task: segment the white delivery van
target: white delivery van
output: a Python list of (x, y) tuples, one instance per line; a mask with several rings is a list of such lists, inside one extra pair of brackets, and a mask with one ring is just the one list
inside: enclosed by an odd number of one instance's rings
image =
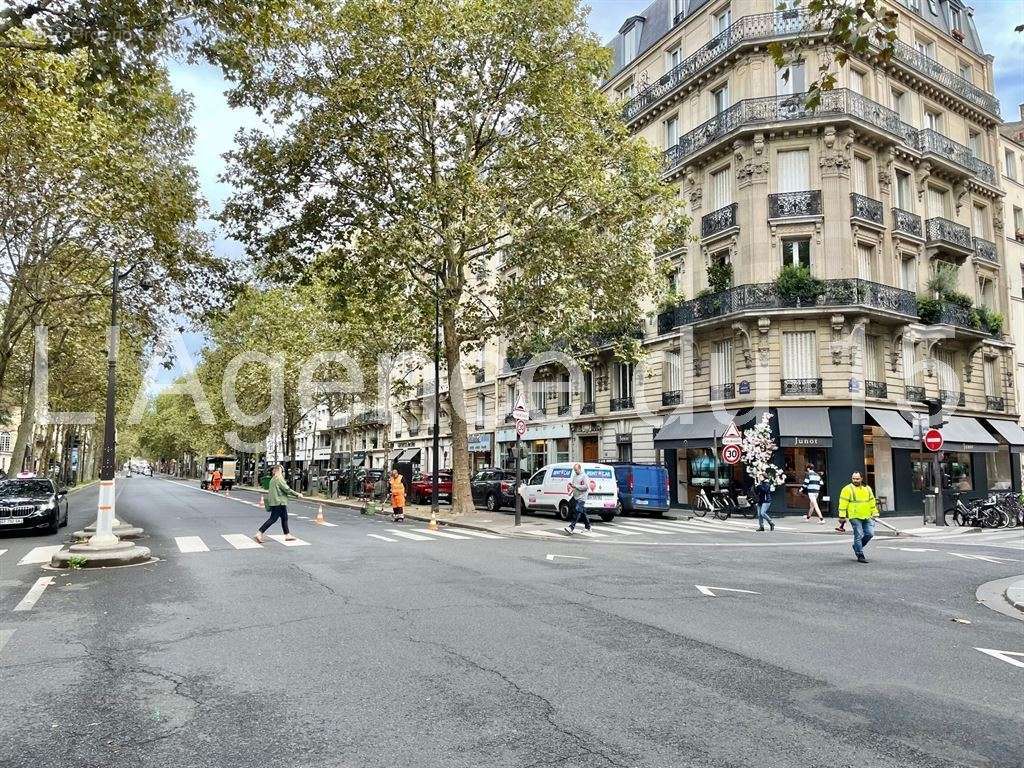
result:
[[(564, 462), (547, 465), (535, 473), (520, 486), (519, 493), (525, 510), (553, 512), (564, 521), (572, 518), (572, 493), (571, 482), (575, 462)], [(618, 500), (618, 492), (614, 468), (609, 465), (589, 462), (579, 462), (590, 484), (590, 492), (585, 506), (589, 515), (598, 515), (604, 522), (609, 522), (615, 517)]]

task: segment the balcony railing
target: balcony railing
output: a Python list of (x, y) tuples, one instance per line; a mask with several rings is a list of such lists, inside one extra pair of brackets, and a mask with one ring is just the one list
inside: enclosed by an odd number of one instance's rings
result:
[(692, 299), (658, 315), (658, 333), (665, 334), (676, 328), (715, 318), (746, 311), (795, 307), (821, 307), (862, 306), (913, 317), (917, 317), (917, 300), (914, 292), (856, 278), (822, 281), (823, 292), (811, 302), (794, 301), (781, 295), (775, 282), (742, 285)]
[(408, 431), (410, 436), (410, 437), (414, 437), (418, 436), (420, 431), (419, 427), (410, 427)]
[(769, 194), (769, 219), (776, 219), (818, 216), (822, 214), (821, 190), (808, 190), (805, 191)]
[(918, 215), (902, 209), (893, 207), (892, 211), (893, 221), (893, 231), (907, 234), (919, 238), (923, 238), (922, 218)]
[(851, 193), (851, 217), (874, 223), (880, 226), (884, 226), (884, 220), (883, 205), (881, 202), (857, 193)]
[(701, 222), (701, 234), (703, 238), (707, 238), (719, 233), (725, 231), (738, 225), (737, 216), (737, 203), (732, 203), (703, 216)]
[(478, 384), (485, 382), (485, 371), (481, 370), (474, 371), (474, 382)]
[(506, 413), (503, 420), (505, 424), (510, 423), (511, 423), (515, 421), (515, 417), (510, 413)]
[(974, 156), (969, 148), (955, 141), (932, 129), (920, 129), (918, 139), (918, 147), (923, 154), (932, 154), (945, 158), (976, 175), (982, 180), (990, 184), (996, 184), (995, 168)]
[(594, 414), (595, 412), (595, 403), (596, 402), (592, 401), (581, 403), (580, 413), (581, 415)]
[(531, 355), (523, 355), (506, 357), (504, 368), (504, 372), (510, 372), (520, 370), (529, 362)]
[(978, 237), (973, 237), (974, 247), (974, 251), (976, 256), (981, 259), (993, 263), (998, 263), (998, 257), (995, 243)]
[(884, 382), (869, 380), (865, 380), (865, 395), (870, 398), (887, 399), (888, 395), (887, 384)]
[(818, 378), (801, 378), (799, 379), (781, 379), (781, 395), (822, 395), (822, 379)]
[(911, 385), (907, 385), (905, 388), (905, 397), (908, 402), (924, 402), (926, 399), (926, 391), (924, 387)]
[(627, 397), (613, 398), (610, 402), (610, 411), (618, 411), (632, 409), (634, 406), (634, 400), (632, 396)]
[(1005, 411), (1006, 407), (1004, 398), (999, 396), (990, 396), (986, 396), (986, 406), (988, 411), (998, 411), (1000, 412)]
[(945, 405), (956, 405), (962, 408), (965, 404), (965, 396), (964, 392), (941, 389), (939, 391), (939, 400)]
[(727, 383), (721, 385), (711, 386), (709, 389), (709, 399), (712, 401), (726, 400), (735, 398), (735, 383)]
[[(791, 10), (781, 12), (744, 16), (706, 43), (696, 52), (639, 92), (623, 106), (622, 117), (629, 122), (702, 73), (738, 47), (748, 42), (770, 40), (813, 32), (810, 15), (803, 11)], [(999, 117), (999, 103), (997, 99), (909, 45), (897, 40), (894, 44), (893, 59), (929, 78), (975, 105), (995, 116)], [(673, 20), (674, 25), (683, 20), (677, 15)]]
[(678, 390), (674, 390), (670, 391), (662, 391), (662, 406), (670, 406), (682, 404), (682, 391)]
[(557, 411), (557, 415), (562, 416), (569, 414), (571, 411), (571, 404), (559, 404)]
[(946, 245), (962, 250), (972, 251), (974, 246), (969, 228), (947, 219), (940, 217), (936, 217), (925, 220), (925, 239), (929, 244)]

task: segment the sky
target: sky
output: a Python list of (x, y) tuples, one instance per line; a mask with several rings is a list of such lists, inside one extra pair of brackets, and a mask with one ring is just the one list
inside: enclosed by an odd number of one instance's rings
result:
[[(230, 191), (219, 179), (225, 166), (222, 155), (233, 147), (235, 133), (240, 129), (258, 126), (257, 116), (250, 111), (230, 109), (224, 94), (228, 85), (217, 69), (211, 66), (172, 64), (170, 68), (173, 87), (191, 94), (194, 104), (193, 123), (197, 134), (193, 156), (202, 190), (213, 212), (219, 211)], [(1009, 121), (1022, 119), (1017, 106), (1024, 101), (1024, 34), (1014, 32), (1015, 25), (1024, 23), (1024, 0), (974, 0), (974, 19), (986, 52), (995, 56), (996, 95), (1000, 100), (1003, 119)], [(626, 18), (641, 12), (650, 4), (650, 0), (590, 0), (589, 24), (600, 40), (610, 40)], [(244, 256), (244, 250), (239, 244), (222, 236), (211, 221), (207, 227), (214, 237), (215, 247), (220, 254), (240, 258)], [(169, 371), (161, 370), (150, 386), (151, 391), (159, 391), (183, 371), (177, 366)], [(201, 334), (186, 334), (186, 347), (195, 354), (205, 342)], [(740, 8), (745, 0), (733, 0), (734, 18), (744, 15)]]

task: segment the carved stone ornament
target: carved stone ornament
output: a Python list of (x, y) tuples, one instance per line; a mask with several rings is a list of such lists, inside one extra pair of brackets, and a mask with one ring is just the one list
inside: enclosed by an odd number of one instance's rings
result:
[(968, 191), (966, 185), (959, 181), (953, 188), (953, 192), (955, 199), (955, 205), (956, 213), (960, 214), (965, 199)]
[(1001, 233), (1004, 229), (1004, 211), (1002, 202), (997, 202), (992, 205), (993, 213), (993, 227), (996, 232)]
[(882, 195), (889, 195), (893, 178), (891, 169), (894, 161), (894, 154), (890, 148), (883, 151), (878, 158), (878, 179), (879, 189)]
[(925, 160), (919, 166), (917, 170), (917, 189), (918, 201), (923, 201), (927, 187), (927, 181), (931, 174), (931, 164)]
[(854, 133), (850, 129), (838, 134), (834, 126), (827, 126), (822, 138), (822, 149), (819, 159), (819, 164), (824, 174), (846, 176), (849, 172), (851, 165), (851, 150), (854, 140)]

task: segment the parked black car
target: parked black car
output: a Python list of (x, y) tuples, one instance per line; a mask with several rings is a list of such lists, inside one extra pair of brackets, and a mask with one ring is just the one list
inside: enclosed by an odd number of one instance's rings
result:
[(0, 481), (0, 530), (27, 530), (42, 529), (46, 533), (56, 533), (59, 527), (68, 525), (68, 506), (66, 490), (58, 488), (50, 478), (16, 478)]
[(489, 511), (496, 511), (502, 508), (515, 508), (516, 474), (514, 470), (508, 470), (497, 468), (485, 468), (480, 470), (470, 480), (472, 498), (475, 506), (483, 506)]

